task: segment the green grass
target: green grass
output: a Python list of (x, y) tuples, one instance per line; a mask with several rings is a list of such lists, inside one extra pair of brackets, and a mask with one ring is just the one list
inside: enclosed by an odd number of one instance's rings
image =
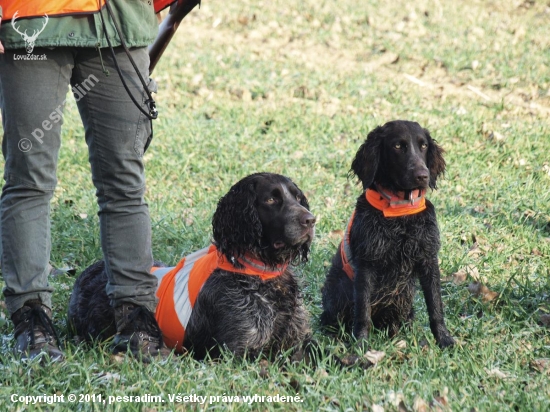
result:
[[(0, 327), (3, 337), (0, 359), (0, 409), (26, 410), (25, 406), (10, 401), (10, 395), (94, 394), (103, 396), (162, 395), (167, 403), (115, 403), (107, 410), (203, 410), (207, 406), (168, 402), (168, 394), (227, 395), (299, 395), (303, 403), (212, 403), (211, 410), (376, 410), (376, 405), (388, 410), (423, 410), (423, 401), (434, 409), (493, 411), (544, 411), (550, 403), (549, 367), (537, 369), (537, 360), (550, 358), (549, 330), (539, 323), (540, 313), (550, 313), (550, 70), (550, 7), (543, 1), (478, 1), (312, 1), (228, 2), (204, 0), (202, 8), (187, 17), (154, 73), (160, 89), (157, 99), (161, 118), (155, 122), (155, 138), (147, 154), (148, 198), (154, 230), (154, 255), (169, 264), (210, 242), (210, 220), (218, 199), (239, 179), (254, 171), (269, 171), (288, 175), (305, 191), (319, 223), (310, 261), (298, 269), (315, 331), (315, 338), (336, 354), (361, 353), (348, 335), (332, 341), (318, 330), (320, 290), (331, 257), (360, 190), (347, 175), (353, 156), (371, 128), (397, 118), (419, 121), (446, 150), (447, 171), (437, 190), (429, 195), (438, 210), (442, 247), (440, 254), (442, 276), (447, 277), (469, 265), (475, 266), (483, 282), (500, 296), (488, 304), (470, 295), (467, 284), (442, 283), (447, 326), (459, 344), (443, 352), (434, 344), (421, 292), (414, 303), (418, 316), (412, 327), (390, 341), (382, 332), (373, 332), (369, 347), (387, 354), (374, 368), (339, 370), (325, 358), (317, 366), (289, 365), (285, 371), (269, 364), (267, 377), (260, 364), (226, 357), (220, 361), (196, 362), (188, 358), (145, 366), (129, 360), (120, 362), (110, 357), (107, 346), (77, 347), (68, 336), (65, 315), (74, 277), (63, 275), (54, 278), (54, 320), (66, 342), (67, 362), (46, 368), (18, 363), (10, 354), (11, 323), (3, 321)], [(59, 166), (59, 183), (52, 205), (52, 265), (80, 270), (101, 257), (95, 199), (80, 120), (74, 103), (67, 106)], [(70, 404), (36, 405), (29, 410), (68, 410)], [(104, 410), (104, 404), (81, 403), (69, 409)]]

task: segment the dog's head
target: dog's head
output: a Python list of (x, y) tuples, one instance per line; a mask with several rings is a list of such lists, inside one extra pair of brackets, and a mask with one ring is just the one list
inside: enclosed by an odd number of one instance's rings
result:
[(393, 191), (406, 191), (429, 188), (437, 189), (437, 179), (445, 170), (445, 161), (443, 157), (443, 150), (430, 135), (430, 133), (415, 122), (398, 120), (389, 122), (376, 128), (369, 133), (366, 140), (359, 149), (352, 163), (350, 173), (354, 173), (361, 181), (364, 189), (369, 188), (375, 183)]
[(244, 178), (234, 185), (225, 196), (221, 198), (213, 217), (213, 238), (218, 250), (230, 260), (251, 254), (268, 265), (274, 265), (292, 262), (307, 261), (310, 245), (314, 236), (316, 217), (309, 212), (309, 204), (303, 192), (288, 178), (282, 175), (267, 173), (257, 173)]

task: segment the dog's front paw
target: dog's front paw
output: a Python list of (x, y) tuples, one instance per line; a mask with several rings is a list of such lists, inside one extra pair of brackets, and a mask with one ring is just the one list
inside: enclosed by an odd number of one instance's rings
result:
[(357, 341), (360, 342), (368, 341), (369, 334), (368, 329), (369, 328), (359, 328), (361, 329), (355, 328), (353, 332), (353, 334)]
[(438, 343), (439, 347), (443, 349), (451, 346), (455, 345), (455, 340), (449, 335), (444, 335), (438, 339)]
[(356, 340), (356, 344), (358, 348), (365, 352), (368, 350), (368, 346), (369, 330), (368, 328), (363, 328), (359, 330), (355, 329), (353, 334)]

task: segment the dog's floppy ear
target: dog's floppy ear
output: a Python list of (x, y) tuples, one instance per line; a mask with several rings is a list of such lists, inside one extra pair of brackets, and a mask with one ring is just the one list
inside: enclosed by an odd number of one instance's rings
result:
[(309, 202), (308, 201), (305, 195), (301, 189), (296, 185), (295, 185), (298, 190), (299, 190), (300, 196), (300, 205), (304, 207), (308, 210), (310, 210)]
[(212, 221), (214, 242), (219, 251), (224, 254), (230, 262), (234, 258), (238, 258), (244, 255), (245, 251), (257, 249), (262, 235), (262, 227), (255, 205), (256, 199), (255, 180), (251, 175), (236, 183), (225, 196), (220, 199)]
[(362, 183), (363, 189), (367, 189), (374, 181), (380, 162), (380, 154), (381, 138), (383, 130), (381, 126), (379, 126), (369, 133), (365, 142), (360, 147), (352, 163), (350, 172), (356, 175)]
[(429, 186), (433, 189), (437, 189), (437, 180), (440, 175), (445, 172), (446, 163), (443, 157), (444, 149), (440, 147), (434, 139), (430, 135), (428, 131), (424, 129), (429, 141), (427, 156), (427, 166), (429, 170), (430, 176)]

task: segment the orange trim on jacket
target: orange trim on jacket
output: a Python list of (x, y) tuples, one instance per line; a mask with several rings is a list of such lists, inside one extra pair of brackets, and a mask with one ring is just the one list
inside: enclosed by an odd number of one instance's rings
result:
[(64, 0), (46, 1), (30, 0), (26, 1), (18, 0), (5, 0), (2, 5), (3, 16), (2, 20), (11, 20), (16, 13), (18, 18), (44, 16), (68, 15), (77, 14), (94, 13), (100, 10), (104, 5), (104, 0)]
[[(17, 12), (17, 18), (45, 16), (43, 15), (54, 16), (67, 15), (86, 14), (97, 13), (105, 4), (105, 0), (61, 0), (47, 1), (29, 0), (25, 1), (19, 0), (4, 0), (2, 6), (2, 20), (11, 20)], [(155, 13), (159, 12), (178, 0), (155, 0), (154, 5)]]
[(164, 341), (168, 347), (175, 348), (177, 352), (182, 352), (185, 331), (197, 298), (204, 284), (216, 269), (221, 269), (229, 272), (252, 276), (257, 276), (264, 281), (280, 276), (286, 269), (288, 265), (281, 265), (275, 268), (269, 268), (261, 262), (246, 256), (238, 261), (244, 268), (237, 268), (231, 263), (212, 245), (191, 254), (181, 260), (175, 268), (163, 268), (153, 267), (150, 271), (160, 279), (156, 295), (159, 300), (155, 314), (156, 319), (163, 334)]

